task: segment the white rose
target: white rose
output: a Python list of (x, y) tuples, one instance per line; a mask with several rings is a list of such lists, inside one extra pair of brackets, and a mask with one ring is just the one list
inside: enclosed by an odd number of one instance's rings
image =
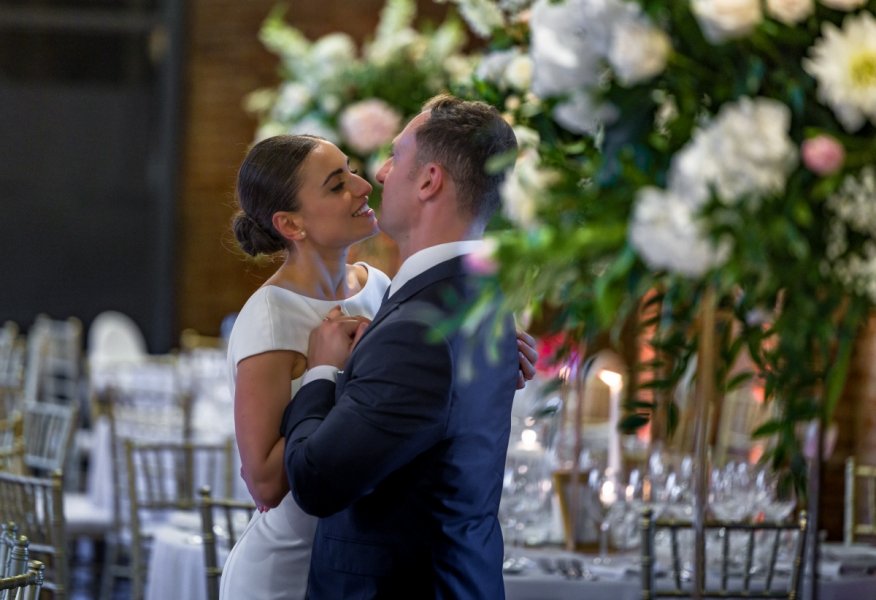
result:
[(867, 0), (820, 0), (821, 4), (830, 8), (843, 11), (850, 11), (860, 7), (866, 4)]
[(737, 102), (723, 106), (713, 125), (714, 129), (710, 137), (713, 147), (711, 151), (714, 157), (724, 157), (720, 164), (715, 183), (722, 200), (732, 202), (744, 196), (759, 196), (784, 191), (787, 176), (797, 163), (797, 148), (789, 134), (791, 116), (789, 108), (783, 103), (767, 98), (752, 99), (743, 97)]
[(657, 75), (665, 69), (667, 58), (671, 48), (668, 36), (662, 31), (641, 19), (620, 20), (615, 27), (607, 59), (622, 85), (631, 86)]
[(728, 40), (744, 37), (762, 21), (762, 14), (760, 0), (691, 0), (691, 8), (698, 21), (705, 36), (711, 43), (721, 43)]
[(694, 210), (688, 204), (671, 193), (655, 188), (642, 188), (637, 195), (629, 230), (630, 243), (645, 262), (653, 269), (663, 269), (689, 277), (697, 277), (724, 263), (729, 255), (730, 246), (726, 243), (714, 245), (708, 237)]
[(571, 0), (564, 3), (553, 3), (548, 0), (541, 0), (535, 4), (530, 21), (530, 55), (533, 61), (533, 74), (532, 91), (541, 98), (562, 95), (585, 86), (596, 84), (601, 73), (600, 58), (582, 31), (580, 14), (584, 7), (584, 2)]
[(814, 12), (814, 0), (766, 0), (766, 5), (767, 13), (777, 20), (787, 25), (794, 25), (808, 18)]
[(586, 92), (575, 92), (567, 101), (557, 104), (554, 108), (552, 115), (555, 121), (570, 132), (580, 134), (595, 135), (602, 124), (612, 122), (618, 116), (615, 107), (605, 104), (597, 106)]

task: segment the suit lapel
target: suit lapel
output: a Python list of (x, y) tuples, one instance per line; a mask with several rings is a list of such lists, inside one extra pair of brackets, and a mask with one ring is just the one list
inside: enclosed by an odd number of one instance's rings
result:
[(361, 343), (380, 323), (400, 305), (425, 288), (441, 280), (464, 273), (461, 257), (457, 257), (438, 264), (410, 280), (406, 283), (389, 298), (385, 297), (374, 318), (357, 345), (357, 349)]

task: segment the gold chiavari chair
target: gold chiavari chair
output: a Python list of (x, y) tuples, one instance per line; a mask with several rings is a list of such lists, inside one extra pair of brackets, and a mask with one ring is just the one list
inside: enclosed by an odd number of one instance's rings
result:
[(45, 474), (64, 469), (78, 422), (78, 407), (74, 404), (57, 404), (45, 402), (28, 402), (22, 407), (25, 451), (24, 460), (25, 464), (31, 472), (38, 475)]
[(22, 412), (16, 411), (0, 419), (0, 470), (16, 474), (25, 474), (25, 448)]
[(47, 478), (23, 476), (0, 471), (0, 519), (26, 525), (30, 552), (46, 565), (45, 578), (42, 589), (51, 593), (52, 597), (59, 599), (66, 597), (69, 583), (67, 544), (63, 508), (62, 474), (57, 470)]
[[(37, 600), (40, 596), (40, 592), (44, 583), (45, 569), (44, 565), (41, 561), (33, 560), (28, 563), (28, 568), (24, 573), (17, 575), (12, 575), (8, 577), (0, 578), (0, 600), (6, 600), (6, 598), (13, 598), (16, 600)], [(3, 594), (9, 594), (7, 597)]]
[[(213, 497), (210, 486), (203, 486), (199, 489), (200, 499), (201, 520), (205, 570), (208, 600), (219, 600), (219, 581), (222, 571), (220, 563), (218, 538), (222, 538), (224, 548), (226, 552), (230, 551), (255, 509), (255, 504), (230, 498), (221, 498)], [(221, 519), (217, 524), (215, 517), (218, 512)]]
[(860, 536), (872, 538), (876, 535), (876, 466), (858, 463), (855, 457), (851, 456), (846, 459), (845, 472), (844, 509), (844, 521), (843, 538), (844, 544), (849, 545), (857, 541)]
[(138, 443), (131, 440), (125, 440), (125, 453), (128, 478), (128, 497), (131, 544), (132, 598), (138, 600), (143, 598), (153, 526), (175, 511), (194, 511), (199, 507), (197, 491), (201, 485), (215, 485), (224, 496), (230, 497), (232, 492), (233, 443), (229, 437), (224, 443), (173, 442)]
[[(800, 598), (801, 575), (806, 544), (807, 516), (802, 511), (796, 522), (760, 522), (754, 523), (718, 521), (706, 521), (705, 528), (707, 538), (720, 541), (720, 550), (712, 543), (706, 543), (706, 565), (720, 565), (718, 571), (705, 578), (704, 587), (697, 597), (706, 598), (783, 598), (789, 600)], [(671, 519), (655, 519), (651, 507), (642, 512), (642, 600), (662, 598), (688, 598), (692, 596), (692, 584), (686, 570), (694, 567), (686, 564), (693, 552), (685, 554), (679, 549), (684, 546), (689, 550), (690, 546), (679, 539), (684, 531), (693, 540), (693, 526), (691, 522)], [(656, 539), (663, 534), (668, 538), (668, 576), (660, 579), (663, 585), (657, 586)], [(788, 577), (778, 575), (777, 561), (785, 536), (789, 532), (795, 536)], [(720, 558), (716, 562), (710, 553), (716, 549)], [(740, 540), (744, 547), (741, 553), (738, 547)]]
[(41, 561), (29, 561), (29, 542), (26, 536), (18, 535), (15, 523), (3, 523), (0, 533), (0, 600), (37, 600), (44, 581), (44, 573), (45, 567)]

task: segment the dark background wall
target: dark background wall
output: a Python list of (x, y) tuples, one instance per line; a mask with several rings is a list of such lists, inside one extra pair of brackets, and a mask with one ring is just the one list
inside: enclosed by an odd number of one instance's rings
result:
[[(97, 313), (110, 308), (128, 313), (142, 327), (152, 352), (164, 352), (176, 346), (181, 328), (192, 327), (206, 334), (218, 334), (222, 317), (237, 310), (274, 267), (242, 258), (229, 232), (236, 169), (252, 139), (256, 123), (241, 107), (246, 93), (277, 82), (277, 58), (263, 49), (256, 35), (275, 0), (0, 0), (0, 282), (0, 321), (15, 320), (25, 331), (39, 312), (56, 318), (79, 317), (86, 327)], [(310, 0), (285, 2), (287, 19), (312, 39), (335, 30), (344, 30), (360, 41), (373, 33), (384, 0)], [(382, 240), (358, 250), (390, 272), (395, 268)], [(448, 7), (420, 0), (420, 17), (439, 20)]]

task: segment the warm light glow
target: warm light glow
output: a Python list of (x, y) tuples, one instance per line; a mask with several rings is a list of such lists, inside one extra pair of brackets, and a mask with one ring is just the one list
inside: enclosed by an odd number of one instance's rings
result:
[(598, 375), (599, 379), (609, 386), (613, 391), (622, 387), (623, 378), (621, 374), (617, 372), (606, 369), (602, 369)]
[(524, 429), (521, 434), (521, 439), (522, 443), (528, 446), (536, 444), (537, 440), (537, 432), (532, 429)]
[(599, 491), (599, 498), (601, 503), (606, 506), (612, 504), (617, 500), (617, 492), (614, 480), (608, 479), (601, 484)]

